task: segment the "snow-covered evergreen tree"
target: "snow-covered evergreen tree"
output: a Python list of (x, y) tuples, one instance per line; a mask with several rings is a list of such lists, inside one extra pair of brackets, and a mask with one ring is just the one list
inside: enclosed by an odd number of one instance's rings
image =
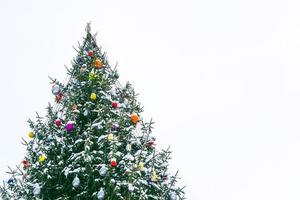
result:
[(153, 122), (144, 122), (141, 117), (142, 107), (136, 100), (137, 96), (129, 82), (123, 87), (119, 84), (117, 70), (111, 68), (105, 55), (97, 45), (95, 38), (90, 32), (90, 25), (88, 24), (86, 29), (87, 33), (83, 43), (78, 49), (78, 56), (72, 61), (72, 66), (68, 71), (68, 80), (65, 84), (52, 79), (52, 92), (55, 97), (55, 103), (47, 107), (47, 115), (43, 118), (38, 115), (35, 121), (29, 120), (30, 131), (28, 135), (30, 140), (22, 140), (27, 147), (27, 152), (21, 164), (14, 169), (10, 169), (11, 178), (2, 185), (0, 193), (3, 199), (29, 200), (33, 199), (82, 200), (98, 199), (117, 200), (168, 200), (184, 199), (184, 190), (175, 185), (178, 179), (177, 174), (171, 176), (168, 171), (168, 162), (170, 158), (170, 149), (157, 151), (155, 147), (155, 137), (151, 134)]

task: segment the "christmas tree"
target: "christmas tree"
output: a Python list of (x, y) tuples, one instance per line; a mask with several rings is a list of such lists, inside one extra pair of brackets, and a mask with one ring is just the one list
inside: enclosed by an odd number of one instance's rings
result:
[(29, 200), (33, 199), (84, 200), (96, 199), (119, 200), (150, 200), (154, 199), (167, 200), (184, 199), (184, 190), (176, 185), (178, 178), (177, 173), (171, 176), (168, 171), (168, 162), (170, 158), (170, 150), (158, 150), (155, 146), (155, 137), (151, 134), (153, 127), (153, 122), (144, 122), (140, 116), (143, 109), (137, 100), (137, 96), (131, 84), (127, 83), (123, 88), (119, 83), (117, 70), (109, 65), (106, 54), (97, 46), (95, 36), (90, 33), (90, 23), (86, 28), (87, 33), (83, 43), (75, 50), (79, 53), (73, 60), (71, 69), (67, 68), (68, 78), (66, 83), (62, 83), (52, 78), (52, 91), (55, 101), (53, 105), (49, 104), (47, 108), (47, 113), (45, 117), (37, 116), (35, 121), (29, 120), (30, 131), (27, 139), (23, 139), (23, 143), (26, 147), (27, 151), (23, 161), (14, 169), (10, 168), (11, 178), (2, 185), (0, 193), (3, 199)]

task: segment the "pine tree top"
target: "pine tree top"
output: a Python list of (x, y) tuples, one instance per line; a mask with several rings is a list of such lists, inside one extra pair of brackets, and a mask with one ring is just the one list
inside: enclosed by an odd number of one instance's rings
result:
[(1, 187), (1, 195), (3, 199), (79, 199), (136, 200), (134, 199), (149, 200), (184, 199), (184, 190), (176, 185), (178, 178), (177, 174), (171, 175), (168, 171), (168, 162), (170, 158), (170, 149), (158, 151), (155, 146), (156, 140), (152, 133), (153, 122), (144, 122), (142, 115), (143, 108), (137, 100), (137, 96), (131, 84), (127, 83), (123, 88), (118, 81), (119, 76), (116, 68), (112, 69), (109, 64), (106, 56), (97, 45), (95, 37), (91, 33), (91, 26), (89, 22), (86, 27), (86, 36), (82, 44), (76, 50), (78, 54), (73, 60), (71, 69), (66, 69), (70, 79), (64, 84), (52, 78), (52, 92), (54, 96), (54, 104), (49, 104), (47, 108), (47, 114), (44, 118), (37, 114), (36, 121), (29, 120), (29, 140), (23, 139), (23, 143), (28, 148), (23, 161), (16, 169), (10, 169), (11, 178)]

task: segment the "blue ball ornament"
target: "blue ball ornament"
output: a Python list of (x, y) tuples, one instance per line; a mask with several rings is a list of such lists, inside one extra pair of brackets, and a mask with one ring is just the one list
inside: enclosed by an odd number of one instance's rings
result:
[(52, 135), (48, 135), (45, 141), (48, 145), (53, 139)]
[(13, 178), (10, 178), (7, 182), (8, 185), (12, 187), (15, 185)]

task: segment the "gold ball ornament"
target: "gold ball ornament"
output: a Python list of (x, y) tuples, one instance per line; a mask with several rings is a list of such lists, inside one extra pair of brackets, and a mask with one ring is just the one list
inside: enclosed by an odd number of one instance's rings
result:
[(155, 171), (153, 171), (151, 177), (151, 181), (154, 182), (158, 181), (160, 179), (158, 175), (157, 175)]
[(45, 155), (40, 155), (39, 158), (39, 162), (42, 163), (46, 160), (46, 159)]
[(35, 137), (35, 136), (34, 132), (31, 131), (28, 133), (28, 137), (32, 139)]
[(109, 133), (107, 137), (108, 141), (113, 141), (114, 140), (114, 136), (111, 132), (110, 135)]
[(144, 163), (143, 162), (139, 162), (138, 167), (138, 168), (140, 171), (144, 171)]
[(133, 123), (137, 123), (139, 121), (139, 117), (138, 114), (134, 113), (131, 115), (131, 120)]
[(97, 70), (98, 69), (102, 68), (103, 64), (101, 60), (100, 59), (96, 59), (94, 62), (94, 66)]
[(73, 111), (77, 110), (78, 106), (75, 104), (73, 104), (71, 108), (72, 108), (72, 112)]
[(97, 99), (97, 95), (95, 93), (91, 93), (90, 98), (93, 102), (94, 101)]

